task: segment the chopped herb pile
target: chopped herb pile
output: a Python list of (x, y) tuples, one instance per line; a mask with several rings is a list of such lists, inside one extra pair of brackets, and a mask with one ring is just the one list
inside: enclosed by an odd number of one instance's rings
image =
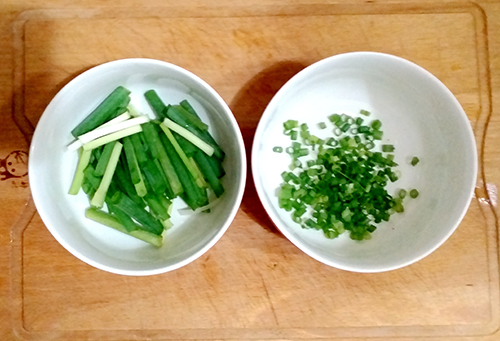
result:
[[(279, 206), (292, 214), (292, 220), (304, 228), (322, 230), (326, 238), (336, 238), (347, 230), (352, 240), (365, 240), (371, 238), (371, 233), (375, 231), (378, 223), (389, 220), (392, 214), (404, 212), (403, 200), (408, 192), (402, 188), (395, 196), (390, 195), (386, 189), (388, 183), (397, 181), (399, 177), (394, 156), (395, 146), (388, 144), (383, 144), (380, 151), (376, 151), (376, 142), (383, 139), (382, 123), (379, 119), (366, 123), (363, 117), (356, 118), (345, 114), (333, 114), (328, 118), (333, 125), (333, 137), (322, 139), (310, 133), (308, 125), (294, 120), (284, 122), (284, 134), (289, 136), (292, 141), (291, 146), (284, 150), (292, 157), (289, 169), (281, 174), (283, 179), (278, 196)], [(416, 198), (419, 192), (413, 188), (409, 193), (411, 198)], [(367, 110), (361, 110), (360, 114), (364, 116), (371, 115)], [(282, 151), (281, 147), (273, 147), (274, 152)], [(323, 130), (327, 125), (320, 123), (318, 127)], [(412, 161), (413, 166), (417, 161)]]

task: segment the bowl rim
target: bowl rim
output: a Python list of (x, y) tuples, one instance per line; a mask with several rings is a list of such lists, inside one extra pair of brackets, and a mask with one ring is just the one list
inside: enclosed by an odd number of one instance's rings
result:
[[(161, 274), (178, 269), (198, 259), (216, 244), (230, 227), (239, 209), (243, 197), (247, 174), (247, 159), (245, 146), (241, 131), (234, 115), (228, 105), (215, 89), (200, 77), (188, 70), (172, 63), (152, 58), (123, 58), (102, 63), (92, 67), (80, 73), (68, 81), (54, 96), (44, 110), (36, 126), (30, 143), (28, 160), (28, 175), (30, 191), (33, 201), (42, 221), (51, 234), (64, 249), (83, 262), (98, 269), (119, 275), (138, 276), (145, 276)], [(117, 65), (130, 63), (140, 63), (165, 67), (173, 70), (193, 80), (204, 88), (218, 103), (222, 107), (224, 116), (228, 121), (236, 137), (237, 148), (240, 155), (241, 168), (239, 174), (240, 179), (237, 186), (235, 198), (228, 215), (216, 234), (201, 248), (190, 256), (171, 265), (145, 270), (127, 270), (103, 264), (92, 259), (73, 248), (56, 230), (48, 213), (42, 209), (43, 194), (38, 189), (37, 181), (29, 175), (34, 174), (33, 163), (29, 161), (35, 157), (39, 140), (43, 138), (42, 133), (39, 127), (43, 126), (54, 106), (61, 100), (76, 82), (80, 82), (82, 78), (88, 78), (104, 69)]]
[[(353, 51), (333, 55), (317, 61), (304, 68), (288, 80), (276, 93), (266, 107), (260, 119), (254, 136), (251, 159), (252, 175), (258, 196), (267, 214), (273, 223), (286, 238), (299, 249), (312, 258), (326, 265), (342, 270), (360, 273), (377, 273), (391, 271), (403, 268), (419, 261), (432, 253), (448, 240), (458, 227), (466, 214), (471, 203), (477, 181), (478, 171), (478, 156), (477, 145), (472, 127), (466, 113), (456, 97), (445, 84), (429, 71), (414, 62), (398, 56), (382, 52), (368, 51)], [(469, 122), (466, 136), (472, 152), (472, 177), (468, 180), (467, 195), (468, 199), (461, 212), (457, 217), (454, 224), (443, 238), (417, 257), (391, 266), (362, 267), (346, 266), (320, 256), (305, 246), (301, 240), (289, 231), (289, 227), (280, 223), (280, 219), (274, 213), (266, 199), (265, 192), (259, 179), (257, 148), (264, 129), (264, 124), (271, 116), (271, 112), (284, 94), (310, 73), (327, 64), (334, 63), (338, 60), (357, 56), (372, 57), (380, 57), (392, 60), (412, 68), (426, 76), (445, 93), (456, 108), (456, 112), (461, 122)]]

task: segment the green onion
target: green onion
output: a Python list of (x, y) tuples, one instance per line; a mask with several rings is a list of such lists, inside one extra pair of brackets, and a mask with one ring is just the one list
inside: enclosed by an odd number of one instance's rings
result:
[(374, 130), (372, 133), (373, 139), (378, 140), (382, 140), (383, 134), (383, 132), (378, 130)]
[(209, 157), (205, 154), (199, 151), (194, 154), (194, 159), (199, 167), (204, 177), (212, 189), (216, 197), (220, 197), (224, 193), (224, 189), (216, 174), (210, 165), (209, 160), (208, 162)]
[(330, 116), (329, 119), (332, 123), (335, 123), (341, 119), (340, 115), (336, 114), (334, 114)]
[(140, 224), (142, 229), (157, 235), (161, 235), (163, 228), (160, 222), (149, 212), (138, 205), (131, 199), (127, 195), (117, 191), (109, 200), (111, 204), (115, 206), (135, 220)]
[(144, 96), (150, 106), (156, 115), (159, 119), (164, 119), (166, 116), (166, 111), (167, 107), (159, 97), (157, 93), (153, 90), (150, 90), (146, 92), (145, 91)]
[(176, 170), (177, 173), (185, 194), (183, 198), (186, 203), (193, 210), (204, 205), (204, 199), (202, 198), (201, 189), (197, 185), (191, 174), (186, 167), (180, 156), (177, 152), (170, 139), (165, 134), (161, 134), (160, 138), (165, 149)]
[(143, 230), (138, 226), (133, 230), (129, 231), (125, 226), (121, 224), (118, 218), (110, 214), (98, 209), (92, 208), (87, 208), (85, 215), (87, 218), (112, 228), (146, 242), (156, 247), (161, 247), (163, 244), (163, 237)]
[(172, 196), (175, 197), (183, 193), (183, 189), (182, 185), (180, 182), (176, 170), (172, 164), (172, 162), (168, 156), (158, 134), (159, 132), (152, 123), (147, 123), (143, 125), (144, 135), (147, 144), (152, 157), (158, 160), (164, 173), (172, 192)]
[(403, 189), (400, 189), (398, 193), (398, 196), (402, 199), (404, 199), (406, 197), (407, 191)]
[(418, 190), (414, 189), (412, 189), (409, 194), (410, 194), (410, 197), (412, 198), (416, 198), (420, 195), (419, 194)]
[(135, 126), (148, 122), (149, 120), (148, 116), (141, 115), (141, 116), (134, 118), (121, 122), (114, 124), (110, 124), (111, 121), (85, 134), (78, 136), (78, 140), (79, 140), (84, 144), (101, 137)]
[(377, 120), (372, 121), (371, 126), (374, 130), (380, 130), (380, 129), (382, 125), (381, 121), (377, 119)]
[(98, 177), (102, 177), (103, 176), (115, 144), (114, 143), (110, 143), (105, 145), (102, 153), (100, 156), (94, 171), (93, 174)]
[(132, 218), (120, 209), (115, 206), (108, 200), (107, 204), (109, 212), (115, 216), (116, 216), (117, 220), (121, 223), (128, 233), (129, 232), (141, 229), (133, 220)]
[(393, 145), (388, 145), (384, 144), (383, 146), (382, 144), (382, 151), (385, 152), (393, 152), (395, 149)]
[(142, 127), (140, 125), (136, 125), (129, 128), (124, 129), (96, 139), (82, 145), (84, 150), (90, 150), (101, 146), (111, 142), (116, 141), (125, 137), (138, 133), (142, 131)]
[(172, 107), (176, 109), (182, 116), (186, 122), (186, 123), (202, 132), (208, 130), (208, 125), (201, 121), (197, 114), (190, 110), (186, 110), (185, 106), (179, 105), (173, 105)]
[(129, 95), (130, 91), (122, 86), (118, 86), (78, 125), (70, 132), (75, 138), (94, 129), (101, 125), (110, 119), (124, 112), (130, 100)]
[(285, 122), (284, 123), (283, 125), (285, 130), (290, 130), (298, 127), (298, 121), (294, 120), (289, 120)]
[(369, 133), (370, 132), (370, 128), (367, 126), (359, 126), (357, 130), (358, 130), (358, 133), (363, 134)]
[(376, 146), (375, 145), (373, 142), (369, 141), (369, 142), (365, 144), (365, 148), (368, 150), (372, 149)]
[[(77, 194), (81, 187), (89, 199), (91, 207), (85, 212), (88, 218), (159, 247), (163, 244), (163, 233), (173, 225), (170, 219), (172, 208), (172, 200), (179, 197), (195, 212), (209, 212), (218, 200), (209, 200), (207, 192), (210, 188), (218, 198), (225, 192), (220, 179), (226, 174), (222, 164), (225, 154), (208, 131), (208, 127), (200, 118), (189, 103), (185, 100), (178, 105), (165, 105), (153, 89), (144, 95), (156, 115), (164, 122), (153, 120), (142, 114), (130, 102), (129, 91), (120, 86), (100, 106), (73, 131), (83, 131), (67, 149), (72, 150), (79, 149), (79, 160), (69, 193)], [(295, 158), (294, 164), (300, 166), (301, 162), (296, 159), (310, 152), (298, 143), (293, 145), (292, 152)], [(292, 209), (291, 203), (282, 202), (287, 209)], [(290, 179), (298, 183), (298, 176), (292, 175)], [(106, 202), (107, 212), (100, 209)], [(290, 126), (298, 127), (298, 121)], [(319, 138), (312, 143), (321, 143)]]
[(123, 144), (124, 152), (132, 182), (134, 185), (138, 196), (143, 197), (146, 195), (147, 191), (144, 181), (136, 155), (132, 141), (129, 136), (123, 139)]
[(87, 166), (89, 163), (92, 151), (90, 150), (80, 150), (79, 160), (72, 184), (69, 191), (69, 194), (74, 195), (78, 194), (79, 191), (82, 185), (82, 184), (84, 177), (84, 171)]
[(179, 156), (183, 162), (188, 171), (189, 171), (194, 179), (195, 181), (198, 177), (198, 174), (188, 159), (183, 150), (180, 146), (177, 141), (172, 134), (172, 133), (167, 125), (166, 126), (164, 122), (160, 124), (161, 129), (162, 129)]
[[(290, 213), (294, 222), (307, 229), (322, 230), (326, 238), (335, 238), (347, 231), (353, 240), (368, 240), (376, 229), (378, 223), (389, 221), (391, 214), (404, 212), (403, 200), (407, 194), (406, 190), (400, 190), (394, 198), (386, 190), (387, 183), (397, 181), (400, 176), (399, 171), (394, 168), (398, 166), (394, 161), (394, 154), (382, 154), (394, 152), (395, 146), (387, 144), (381, 145), (381, 151), (375, 151), (377, 141), (383, 139), (382, 123), (379, 119), (363, 125), (363, 118), (354, 118), (344, 114), (333, 114), (327, 118), (336, 126), (333, 131), (335, 136), (322, 139), (310, 133), (307, 124), (295, 122), (286, 126), (291, 129), (299, 128), (300, 140), (293, 141), (285, 150), (292, 160), (289, 166), (290, 171), (284, 171), (281, 175), (283, 181), (278, 192), (278, 203), (281, 208)], [(308, 159), (302, 163), (299, 159), (307, 155)], [(369, 116), (368, 111), (360, 111), (362, 115)], [(324, 129), (323, 122), (319, 122), (318, 128)]]
[(132, 182), (130, 174), (127, 168), (127, 161), (123, 152), (115, 170), (113, 182), (116, 183), (119, 190), (126, 194), (137, 204), (142, 207), (146, 207), (145, 206), (144, 200), (138, 195), (135, 187)]
[(118, 142), (114, 142), (113, 149), (108, 163), (99, 187), (96, 191), (90, 203), (94, 207), (100, 208), (103, 206), (109, 186), (110, 186), (116, 167), (118, 163), (119, 157), (122, 150), (122, 144)]
[(213, 155), (214, 151), (214, 148), (194, 134), (188, 130), (169, 119), (165, 118), (163, 121), (163, 124), (173, 131), (174, 131), (183, 137), (204, 152), (209, 156)]
[(165, 110), (167, 117), (182, 127), (186, 129), (209, 145), (214, 149), (214, 154), (219, 160), (223, 160), (225, 155), (221, 148), (218, 145), (208, 131), (203, 131), (190, 124), (185, 118), (182, 113), (177, 106), (168, 106)]
[(419, 159), (418, 157), (413, 157), (411, 161), (411, 165), (414, 166), (418, 164), (420, 160)]
[(347, 122), (340, 127), (341, 132), (345, 132), (344, 133), (348, 131), (350, 129), (351, 125), (351, 124)]

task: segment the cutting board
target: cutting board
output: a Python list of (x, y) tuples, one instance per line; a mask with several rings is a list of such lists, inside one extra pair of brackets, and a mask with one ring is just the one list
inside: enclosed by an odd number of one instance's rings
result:
[[(412, 340), (416, 338), (495, 340), (500, 339), (498, 244), (496, 210), (496, 192), (493, 156), (495, 138), (487, 138), (488, 125), (494, 118), (487, 13), (481, 6), (469, 3), (424, 3), (404, 4), (367, 2), (360, 5), (343, 4), (228, 6), (209, 5), (194, 8), (182, 5), (163, 7), (62, 9), (25, 10), (11, 23), (13, 115), (1, 114), (6, 123), (0, 130), (0, 190), (7, 207), (0, 220), (10, 228), (8, 275), (10, 288), (6, 299), (11, 317), (7, 335), (23, 340), (255, 339), (355, 339)], [(154, 58), (174, 63), (195, 73), (215, 88), (230, 106), (240, 126), (249, 156), (254, 133), (265, 106), (281, 86), (303, 68), (323, 58), (348, 51), (376, 51), (394, 54), (419, 64), (437, 76), (455, 95), (468, 115), (476, 137), (480, 166), (475, 196), (463, 221), (448, 241), (434, 253), (415, 264), (399, 270), (376, 274), (359, 274), (331, 268), (306, 256), (279, 233), (267, 216), (256, 194), (250, 171), (242, 204), (234, 221), (220, 241), (202, 257), (181, 269), (161, 275), (144, 277), (119, 276), (95, 269), (73, 257), (55, 241), (43, 224), (30, 197), (26, 163), (29, 142), (41, 114), (53, 96), (74, 77), (93, 66), (116, 59), (132, 57)]]

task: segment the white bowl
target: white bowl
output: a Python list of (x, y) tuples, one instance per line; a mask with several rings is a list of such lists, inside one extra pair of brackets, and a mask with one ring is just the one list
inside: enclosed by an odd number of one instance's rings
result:
[[(212, 247), (228, 229), (241, 203), (246, 177), (246, 160), (243, 140), (235, 118), (222, 98), (205, 82), (187, 70), (165, 62), (149, 59), (125, 59), (102, 64), (81, 74), (67, 84), (51, 101), (39, 121), (32, 140), (29, 157), (29, 178), (33, 199), (43, 221), (56, 240), (71, 253), (83, 261), (97, 268), (114, 273), (128, 275), (152, 275), (174, 270), (195, 260)], [(67, 151), (66, 146), (72, 141), (71, 130), (119, 84), (131, 90), (131, 101), (141, 111), (153, 115), (143, 95), (146, 90), (155, 89), (164, 102), (177, 104), (185, 98), (190, 102), (204, 121), (209, 124), (211, 133), (227, 154), (223, 164), (227, 174), (221, 179), (226, 191), (209, 214), (202, 213), (186, 216), (177, 213), (177, 208), (183, 207), (181, 199), (174, 200), (173, 226), (166, 234), (164, 246), (158, 249), (138, 240), (85, 218), (84, 213), (89, 204), (88, 197), (81, 191), (77, 197), (68, 194), (77, 161), (77, 153)]]
[[(474, 136), (466, 114), (453, 94), (433, 75), (416, 64), (395, 56), (371, 52), (353, 52), (330, 57), (313, 64), (297, 74), (282, 87), (270, 102), (259, 123), (254, 139), (252, 155), (252, 170), (257, 192), (269, 216), (282, 233), (302, 251), (319, 261), (336, 268), (358, 272), (382, 272), (407, 266), (427, 256), (447, 240), (457, 227), (468, 209), (475, 185), (477, 172), (477, 156)], [(290, 139), (283, 135), (283, 122), (291, 118), (307, 123), (312, 130), (322, 138), (327, 130), (316, 129), (317, 122), (328, 122), (328, 116), (334, 113), (358, 114), (361, 109), (371, 111), (370, 119), (380, 119), (383, 125), (384, 141), (396, 146), (396, 158), (402, 177), (390, 188), (389, 193), (394, 194), (397, 188), (416, 188), (420, 194), (417, 199), (405, 201), (405, 213), (392, 215), (389, 222), (380, 224), (370, 240), (359, 242), (351, 240), (346, 232), (336, 239), (326, 239), (321, 231), (303, 229), (292, 221), (290, 213), (279, 208), (276, 191), (282, 181), (280, 174), (289, 167), (290, 159), (286, 153), (277, 154), (271, 149), (275, 146), (290, 146)], [(421, 162), (414, 167), (408, 163), (412, 156), (418, 156)]]

